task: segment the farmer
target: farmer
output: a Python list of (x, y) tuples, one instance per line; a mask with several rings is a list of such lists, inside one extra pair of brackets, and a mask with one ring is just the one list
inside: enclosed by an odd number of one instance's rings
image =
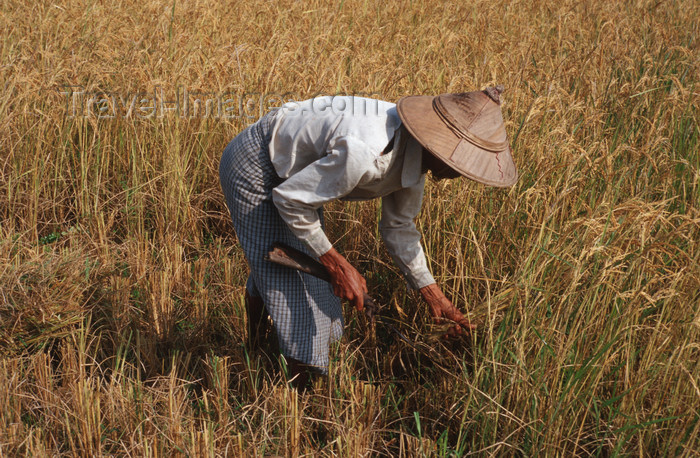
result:
[[(511, 156), (500, 108), (501, 86), (468, 93), (403, 97), (397, 104), (352, 96), (320, 97), (300, 102), (290, 102), (264, 116), (233, 139), (224, 150), (219, 169), (221, 183), (237, 234), (251, 271), (247, 281), (245, 297), (248, 323), (248, 344), (254, 348), (259, 344), (270, 316), (290, 375), (298, 386), (306, 386), (311, 373), (327, 373), (330, 343), (339, 339), (344, 328), (340, 299), (346, 299), (361, 311), (363, 294), (367, 289), (365, 279), (332, 245), (323, 230), (322, 205), (335, 200), (365, 200), (381, 198), (380, 232), (389, 252), (411, 287), (419, 290), (433, 319), (454, 322), (451, 334), (467, 332), (473, 328), (469, 321), (445, 296), (429, 271), (414, 220), (420, 211), (426, 171), (436, 179), (464, 177), (492, 186), (509, 186), (516, 182), (517, 172)], [(332, 285), (311, 276), (265, 261), (265, 256), (273, 242), (282, 242), (313, 255), (329, 270)]]

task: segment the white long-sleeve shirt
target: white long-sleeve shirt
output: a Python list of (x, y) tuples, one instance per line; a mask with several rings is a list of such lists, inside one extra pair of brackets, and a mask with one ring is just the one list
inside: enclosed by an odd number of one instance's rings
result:
[[(272, 163), (278, 175), (285, 180), (273, 190), (273, 201), (283, 219), (295, 235), (306, 244), (314, 255), (321, 256), (333, 247), (321, 227), (317, 211), (323, 204), (335, 200), (367, 200), (382, 197), (382, 208), (379, 226), (380, 232), (391, 256), (412, 287), (420, 288), (435, 282), (428, 268), (414, 220), (421, 208), (425, 176), (421, 169), (422, 146), (403, 129), (394, 103), (352, 96), (326, 96), (299, 102), (290, 102), (275, 111), (269, 148)], [(395, 144), (389, 153), (381, 154), (393, 137)]]

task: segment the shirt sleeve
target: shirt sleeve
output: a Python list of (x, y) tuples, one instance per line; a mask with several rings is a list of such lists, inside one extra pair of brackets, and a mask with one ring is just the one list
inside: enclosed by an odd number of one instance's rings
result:
[(435, 281), (427, 266), (425, 255), (420, 242), (420, 234), (415, 225), (414, 221), (420, 210), (422, 202), (425, 179), (425, 174), (415, 186), (401, 189), (384, 197), (382, 201), (382, 213), (379, 228), (382, 237), (392, 258), (406, 278), (411, 287), (418, 289), (436, 282)]
[(321, 226), (317, 210), (325, 203), (341, 198), (353, 190), (372, 165), (374, 158), (367, 145), (357, 138), (346, 136), (335, 139), (330, 145), (328, 154), (308, 165), (290, 177), (272, 191), (273, 201), (283, 219), (293, 233), (308, 246), (313, 255), (318, 257), (329, 251), (332, 246)]

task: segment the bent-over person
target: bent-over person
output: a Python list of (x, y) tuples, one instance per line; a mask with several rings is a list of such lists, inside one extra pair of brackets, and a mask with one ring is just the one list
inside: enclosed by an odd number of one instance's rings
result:
[[(279, 349), (297, 386), (307, 386), (310, 372), (326, 374), (329, 360), (329, 344), (339, 339), (343, 331), (341, 299), (346, 299), (361, 311), (363, 295), (367, 292), (366, 280), (333, 246), (323, 230), (323, 205), (334, 200), (365, 200), (381, 198), (380, 234), (391, 256), (411, 287), (419, 290), (435, 320), (447, 319), (454, 323), (449, 333), (469, 332), (473, 327), (468, 319), (447, 299), (429, 271), (414, 221), (420, 210), (427, 171), (436, 179), (466, 177), (490, 186), (509, 186), (516, 182), (517, 172), (511, 156), (500, 108), (501, 86), (467, 93), (404, 97), (396, 103), (351, 96), (319, 97), (301, 102), (290, 102), (270, 112), (236, 136), (224, 150), (219, 169), (221, 184), (237, 235), (250, 268), (245, 293), (249, 346), (257, 347), (269, 313), (279, 342)], [(306, 274), (265, 261), (265, 257), (273, 242), (281, 242), (303, 251), (318, 259), (330, 273), (331, 284)]]

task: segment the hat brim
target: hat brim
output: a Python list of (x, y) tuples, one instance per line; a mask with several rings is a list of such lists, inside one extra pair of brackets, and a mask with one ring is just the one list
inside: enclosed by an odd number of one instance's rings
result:
[(497, 153), (480, 148), (472, 143), (458, 136), (446, 125), (433, 108), (433, 96), (408, 96), (400, 99), (397, 103), (397, 111), (403, 123), (412, 136), (429, 152), (463, 176), (473, 180), (487, 185), (499, 187), (507, 187), (513, 185), (517, 180), (518, 175), (509, 147)]

